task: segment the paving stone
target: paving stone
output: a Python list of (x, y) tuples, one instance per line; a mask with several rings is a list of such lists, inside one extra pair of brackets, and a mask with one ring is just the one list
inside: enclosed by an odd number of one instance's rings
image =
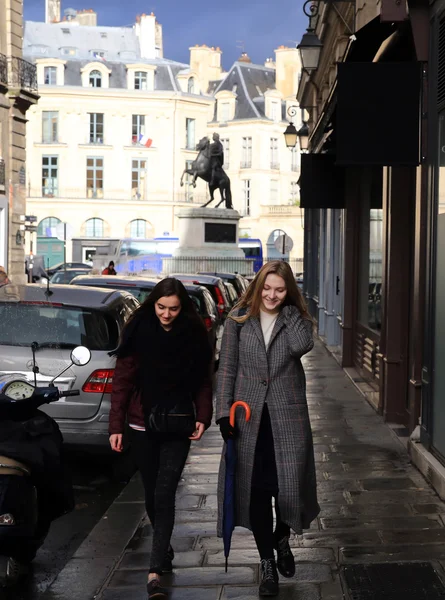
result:
[[(304, 563), (333, 563), (335, 560), (334, 552), (328, 548), (291, 548), (297, 564)], [(260, 558), (256, 547), (251, 547), (243, 550), (231, 549), (229, 560), (229, 564), (244, 564), (259, 565)], [(224, 550), (217, 551), (209, 550), (206, 557), (206, 564), (213, 566), (223, 566), (225, 563)]]
[[(197, 541), (196, 545), (196, 549), (203, 549), (215, 551), (221, 550), (223, 548), (223, 544), (222, 539), (213, 536), (211, 537), (200, 537)], [(251, 549), (256, 547), (253, 535), (247, 533), (244, 535), (236, 535), (232, 537), (231, 548), (234, 549)]]
[(364, 492), (358, 491), (351, 491), (350, 494), (352, 502), (356, 504), (378, 503), (378, 500), (383, 501), (386, 503), (411, 503), (415, 504), (426, 503), (430, 503), (437, 499), (436, 495), (429, 491), (415, 491), (411, 490), (407, 491), (393, 491), (391, 490), (384, 493), (375, 491)]
[(346, 546), (339, 549), (339, 555), (340, 563), (349, 564), (355, 564), (373, 562), (388, 562), (415, 561), (445, 559), (445, 544), (439, 544), (400, 545), (390, 545), (386, 544), (379, 546), (360, 546), (350, 547)]
[(179, 509), (198, 508), (202, 501), (202, 496), (196, 495), (188, 495), (184, 494), (176, 498), (176, 507)]
[[(173, 535), (171, 542), (172, 546), (176, 552), (186, 552), (192, 550), (196, 542), (196, 539), (192, 537), (188, 538), (177, 538)], [(147, 538), (134, 539), (127, 548), (133, 552), (133, 553), (138, 552), (147, 553), (151, 551), (152, 545), (152, 537), (145, 537)]]
[[(319, 585), (304, 584), (288, 585), (282, 584), (280, 588), (279, 596), (276, 597), (280, 600), (321, 600)], [(223, 589), (221, 600), (258, 600), (258, 587), (232, 587), (228, 586)]]
[(330, 566), (327, 564), (315, 564), (298, 562), (296, 565), (296, 572), (295, 576), (287, 581), (295, 580), (301, 582), (305, 582), (318, 583), (332, 581), (332, 574)]
[(181, 486), (186, 482), (189, 484), (213, 484), (215, 490), (217, 485), (218, 477), (217, 473), (212, 473), (208, 475), (203, 474), (199, 474), (195, 475), (190, 473), (183, 475), (179, 484)]
[(339, 532), (334, 534), (329, 532), (313, 533), (304, 534), (302, 544), (305, 547), (315, 547), (320, 546), (333, 548), (338, 546), (372, 544), (380, 545), (382, 542), (377, 532), (371, 531), (363, 530), (359, 532)]
[(192, 463), (185, 466), (183, 473), (183, 477), (189, 474), (203, 474), (207, 475), (212, 473), (217, 474), (219, 470), (219, 462), (203, 462), (199, 463)]
[[(369, 479), (362, 479), (360, 482), (362, 489), (366, 491), (373, 491), (377, 490), (381, 491), (392, 490), (402, 490), (415, 489), (419, 487), (414, 483), (412, 479), (404, 477), (406, 478), (391, 478)], [(425, 484), (421, 488), (425, 488)]]
[[(113, 559), (103, 558), (81, 558), (77, 559), (71, 559), (54, 581), (49, 589), (41, 596), (41, 600), (84, 600), (96, 597), (104, 581), (106, 580), (113, 567), (114, 563)], [(80, 580), (83, 585), (78, 585)]]
[[(149, 570), (151, 552), (139, 552), (135, 553), (131, 552), (127, 552), (124, 556), (119, 565), (119, 570), (138, 569), (136, 570), (144, 569)], [(173, 565), (175, 569), (177, 568), (198, 567), (202, 565), (204, 556), (204, 551), (189, 551), (183, 552), (176, 551)]]
[(421, 515), (430, 514), (436, 514), (445, 513), (445, 504), (441, 503), (436, 503), (430, 504), (411, 505), (412, 511), (416, 514), (423, 514)]
[(210, 509), (201, 509), (199, 510), (177, 510), (175, 514), (175, 523), (187, 523), (216, 521), (217, 517), (217, 511)]
[[(219, 600), (221, 593), (221, 587), (192, 587), (188, 586), (187, 588), (172, 588), (169, 592), (169, 600)], [(147, 593), (144, 585), (127, 588), (125, 590), (125, 600), (147, 600)], [(122, 589), (108, 589), (100, 596), (100, 600), (123, 600), (123, 593)]]
[(441, 543), (445, 543), (445, 528), (440, 529), (412, 530), (405, 530), (381, 531), (380, 535), (384, 544), (416, 544), (436, 542)]
[(417, 529), (442, 528), (443, 524), (438, 516), (428, 517), (417, 517), (413, 516), (404, 518), (388, 517), (376, 519), (361, 517), (320, 518), (321, 530), (340, 529), (370, 528), (376, 530), (407, 529)]
[(215, 520), (210, 522), (205, 522), (199, 523), (195, 522), (187, 523), (180, 523), (176, 524), (174, 530), (174, 534), (178, 537), (201, 536), (216, 536), (216, 524)]
[(344, 600), (344, 597), (340, 579), (337, 575), (334, 580), (335, 581), (322, 583), (320, 587), (321, 595), (321, 600)]

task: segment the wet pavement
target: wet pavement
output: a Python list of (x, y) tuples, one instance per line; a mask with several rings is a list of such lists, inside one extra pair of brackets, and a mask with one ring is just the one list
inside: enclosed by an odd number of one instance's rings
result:
[[(314, 438), (321, 513), (310, 529), (301, 536), (292, 536), (291, 543), (296, 561), (296, 576), (292, 579), (281, 579), (280, 600), (377, 600), (415, 597), (408, 593), (397, 591), (396, 583), (403, 580), (400, 574), (407, 571), (406, 563), (415, 562), (420, 577), (438, 577), (434, 585), (440, 599), (445, 597), (441, 582), (445, 565), (445, 505), (410, 462), (405, 445), (392, 429), (383, 423), (321, 344), (317, 343), (315, 349), (305, 359), (308, 399)], [(193, 445), (178, 493), (176, 526), (172, 543), (176, 553), (174, 574), (165, 577), (165, 582), (171, 589), (171, 600), (249, 600), (258, 598), (259, 559), (251, 532), (240, 529), (234, 533), (228, 573), (224, 572), (222, 541), (216, 537), (216, 482), (222, 443), (217, 428), (213, 425), (201, 443)], [(89, 561), (68, 567), (65, 580), (63, 571), (52, 593), (44, 597), (58, 600), (96, 597), (100, 600), (141, 600), (146, 598), (145, 588), (151, 540), (151, 527), (143, 520), (130, 541), (107, 551), (92, 538), (84, 556)], [(134, 480), (115, 505), (121, 517), (143, 512), (143, 496), (140, 482)], [(83, 596), (75, 594), (67, 585), (75, 572), (85, 583)], [(373, 573), (386, 572), (390, 593), (383, 587), (373, 587)], [(357, 565), (373, 565), (362, 579)], [(389, 571), (377, 564), (394, 563)], [(94, 560), (103, 571), (94, 570)], [(417, 592), (416, 598), (429, 598)], [(88, 576), (94, 585), (87, 587)]]

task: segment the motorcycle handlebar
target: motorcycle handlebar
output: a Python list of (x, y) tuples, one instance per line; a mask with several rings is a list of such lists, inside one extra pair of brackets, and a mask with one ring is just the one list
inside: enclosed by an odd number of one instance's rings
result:
[(80, 391), (78, 390), (70, 390), (68, 391), (64, 391), (59, 393), (59, 395), (62, 399), (62, 397), (67, 397), (78, 396), (80, 395)]

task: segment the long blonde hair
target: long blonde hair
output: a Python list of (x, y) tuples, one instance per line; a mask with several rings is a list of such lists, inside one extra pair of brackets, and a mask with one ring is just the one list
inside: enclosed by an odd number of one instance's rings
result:
[[(308, 320), (313, 321), (308, 311), (306, 303), (296, 281), (289, 264), (283, 261), (276, 260), (268, 262), (262, 267), (253, 280), (246, 291), (229, 316), (237, 322), (244, 323), (249, 317), (257, 317), (260, 313), (260, 309), (262, 301), (262, 291), (264, 287), (266, 279), (269, 274), (275, 274), (281, 277), (285, 282), (287, 293), (282, 306), (292, 305), (297, 307), (302, 317)], [(241, 309), (247, 310), (244, 316), (237, 317), (234, 313)]]

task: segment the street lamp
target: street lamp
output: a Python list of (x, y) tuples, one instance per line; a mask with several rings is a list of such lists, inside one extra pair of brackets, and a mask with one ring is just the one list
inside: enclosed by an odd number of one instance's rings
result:
[(304, 153), (308, 151), (309, 141), (309, 131), (308, 124), (304, 121), (301, 127), (298, 131), (297, 134), (299, 141), (301, 152), (305, 152)]
[[(298, 133), (294, 124), (291, 119), (284, 133), (285, 141), (287, 148), (291, 150), (296, 146), (298, 138)], [(292, 118), (297, 114), (297, 107), (293, 106), (289, 106), (287, 110), (288, 115)]]

